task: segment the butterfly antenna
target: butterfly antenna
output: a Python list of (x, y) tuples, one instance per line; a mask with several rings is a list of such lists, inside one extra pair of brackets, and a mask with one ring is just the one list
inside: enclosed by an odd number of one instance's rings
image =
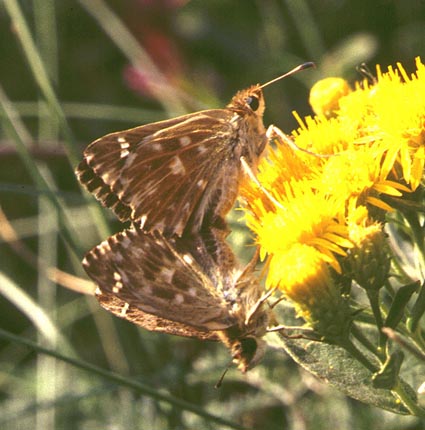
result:
[(315, 63), (311, 62), (306, 62), (294, 68), (288, 72), (273, 79), (259, 86), (259, 88), (263, 88), (282, 79), (292, 75), (300, 71), (310, 68), (316, 68)]
[(216, 384), (214, 386), (215, 389), (219, 389), (221, 386), (223, 382), (225, 376), (232, 365), (233, 363), (233, 361), (230, 361), (228, 365), (226, 367)]

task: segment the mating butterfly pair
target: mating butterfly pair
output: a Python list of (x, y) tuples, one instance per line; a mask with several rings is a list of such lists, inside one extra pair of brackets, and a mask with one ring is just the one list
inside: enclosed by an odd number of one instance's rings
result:
[[(236, 94), (226, 108), (207, 110), (107, 135), (91, 143), (84, 152), (84, 159), (76, 170), (79, 181), (105, 206), (111, 208), (122, 221), (132, 221), (131, 228), (108, 239), (89, 252), (83, 262), (86, 272), (98, 285), (96, 296), (104, 308), (147, 329), (196, 338), (222, 341), (230, 350), (233, 358), (243, 372), (257, 363), (264, 350), (261, 337), (265, 334), (269, 318), (264, 306), (266, 296), (262, 297), (261, 288), (253, 274), (256, 259), (245, 268), (240, 267), (225, 240), (227, 233), (225, 217), (235, 203), (240, 182), (245, 174), (244, 167), (254, 172), (269, 140), (262, 120), (265, 107), (262, 88), (273, 81), (263, 85), (255, 85)], [(311, 66), (313, 63), (305, 63), (277, 79)]]

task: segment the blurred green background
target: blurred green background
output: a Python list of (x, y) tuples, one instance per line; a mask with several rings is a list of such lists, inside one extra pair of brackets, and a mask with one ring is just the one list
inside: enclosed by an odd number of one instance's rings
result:
[[(202, 414), (202, 410), (234, 423), (234, 428), (277, 429), (306, 429), (332, 426), (339, 429), (419, 429), (425, 427), (418, 419), (393, 415), (351, 400), (302, 370), (280, 351), (270, 349), (262, 364), (244, 376), (230, 369), (220, 390), (213, 387), (230, 359), (224, 346), (147, 332), (104, 312), (94, 298), (53, 283), (52, 267), (85, 279), (80, 263), (83, 253), (122, 227), (113, 216), (80, 192), (73, 170), (87, 144), (106, 133), (205, 108), (224, 106), (237, 90), (268, 80), (303, 62), (314, 61), (318, 66), (265, 89), (267, 106), (265, 125), (274, 123), (288, 133), (297, 125), (290, 112), (296, 109), (302, 116), (311, 114), (308, 104), (308, 91), (313, 82), (325, 76), (342, 76), (352, 81), (360, 78), (355, 67), (365, 61), (373, 72), (377, 63), (385, 67), (400, 61), (409, 72), (414, 70), (414, 56), (425, 55), (425, 2), (421, 0), (398, 1), (290, 0), (189, 1), (179, 0), (63, 0), (3, 1), (0, 5), (0, 66), (1, 100), (0, 183), (0, 328), (23, 338), (142, 383), (154, 390), (182, 399), (200, 408), (198, 415), (167, 401), (159, 402), (143, 389), (127, 388), (125, 383), (99, 377), (94, 370), (84, 371), (22, 345), (18, 340), (0, 338), (0, 429), (218, 429), (230, 428)], [(250, 239), (240, 226), (237, 213), (232, 216), (232, 244), (244, 259), (244, 242)], [(69, 287), (88, 288), (81, 280), (71, 278)], [(42, 61), (31, 48), (31, 37), (36, 44)]]

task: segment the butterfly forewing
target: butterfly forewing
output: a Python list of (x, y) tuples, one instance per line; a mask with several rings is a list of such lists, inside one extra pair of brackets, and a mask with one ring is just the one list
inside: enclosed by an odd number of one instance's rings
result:
[[(241, 172), (240, 156), (245, 156), (254, 168), (264, 148), (266, 139), (262, 118), (264, 107), (261, 90), (255, 87), (237, 94), (227, 108), (203, 111), (107, 135), (93, 142), (84, 152), (84, 159), (77, 169), (77, 175), (81, 183), (106, 206), (111, 208), (121, 220), (141, 220), (146, 231), (158, 230), (169, 236), (176, 234), (181, 236), (188, 226), (191, 233), (198, 233), (207, 216), (209, 224), (223, 218), (232, 207), (237, 195)], [(253, 92), (261, 101), (261, 107), (254, 111), (249, 104)]]

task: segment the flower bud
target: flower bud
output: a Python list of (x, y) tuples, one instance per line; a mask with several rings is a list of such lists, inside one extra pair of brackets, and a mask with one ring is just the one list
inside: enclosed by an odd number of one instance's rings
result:
[(334, 342), (347, 337), (351, 320), (351, 316), (347, 301), (341, 294), (340, 290), (332, 278), (330, 266), (324, 255), (311, 246), (303, 245), (294, 245), (287, 253), (276, 258), (271, 257), (268, 281), (271, 286), (277, 286), (294, 305), (298, 313), (307, 323), (312, 328), (330, 342)]
[(311, 106), (316, 115), (323, 115), (328, 118), (334, 116), (335, 111), (339, 110), (339, 102), (340, 98), (348, 94), (351, 90), (347, 82), (343, 78), (329, 77), (316, 82), (311, 89), (309, 101)]

